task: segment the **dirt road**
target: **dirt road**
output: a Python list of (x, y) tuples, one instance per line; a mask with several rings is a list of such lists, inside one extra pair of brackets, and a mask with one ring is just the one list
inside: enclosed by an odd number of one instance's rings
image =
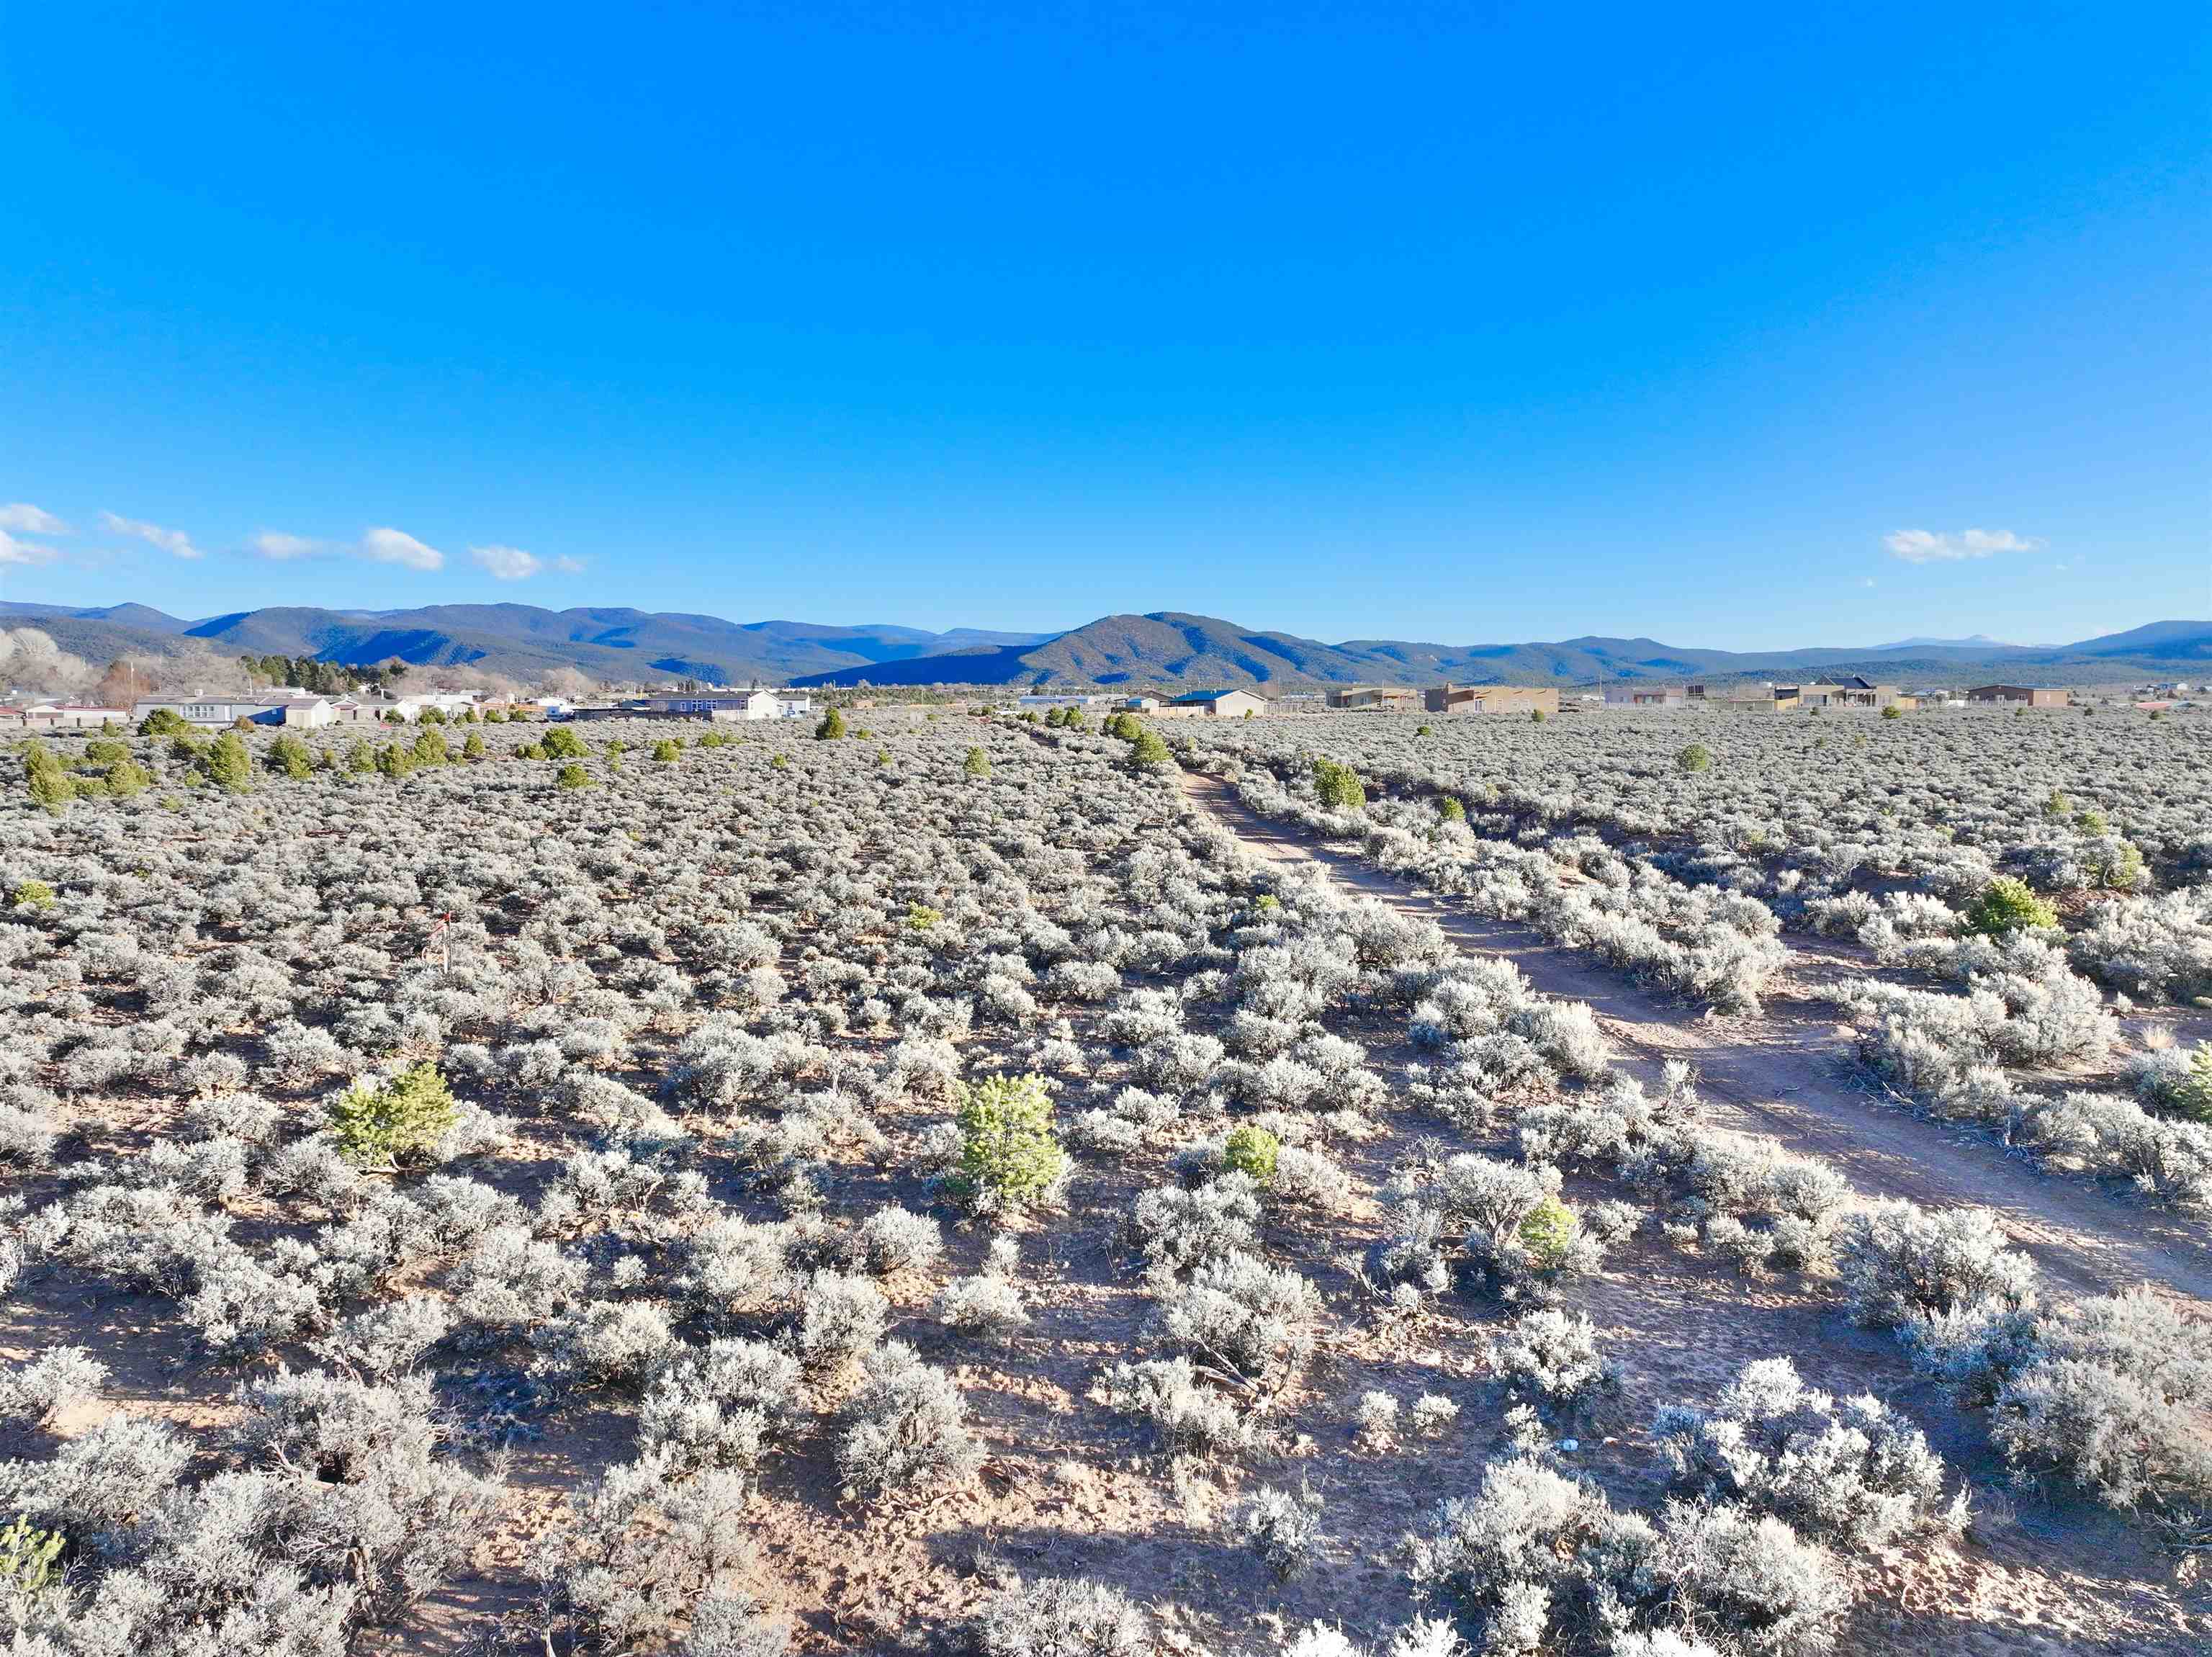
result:
[(1462, 951), (1511, 960), (1541, 992), (1589, 1002), (1632, 1071), (1650, 1081), (1669, 1057), (1692, 1063), (1716, 1122), (1771, 1136), (1789, 1148), (1820, 1156), (1845, 1175), (1864, 1197), (1904, 1197), (1932, 1208), (1973, 1203), (1995, 1211), (2012, 1240), (2056, 1282), (2090, 1294), (2145, 1282), (2212, 1309), (2212, 1253), (2199, 1228), (2080, 1179), (2047, 1173), (1984, 1136), (1917, 1116), (1865, 1086), (1821, 995), (1805, 993), (1809, 984), (1849, 968), (1830, 954), (1803, 950), (1761, 1014), (1737, 1017), (1702, 1014), (1525, 927), (1486, 918), (1452, 901), (1420, 892), (1345, 850), (1251, 810), (1218, 777), (1182, 771), (1185, 794), (1262, 857), (1319, 867), (1339, 884), (1436, 922)]

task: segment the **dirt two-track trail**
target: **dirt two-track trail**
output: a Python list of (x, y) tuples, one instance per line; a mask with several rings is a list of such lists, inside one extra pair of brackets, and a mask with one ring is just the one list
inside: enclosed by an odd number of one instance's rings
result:
[(1933, 1209), (1973, 1203), (1992, 1210), (2013, 1240), (2053, 1282), (2085, 1294), (2145, 1285), (2212, 1312), (2212, 1247), (2191, 1223), (2077, 1178), (2046, 1173), (1989, 1138), (1923, 1118), (1885, 1100), (1863, 1083), (1820, 982), (1852, 966), (1801, 947), (1761, 1014), (1736, 1017), (1703, 1014), (1526, 927), (1484, 917), (1453, 900), (1427, 893), (1296, 826), (1271, 820), (1243, 804), (1230, 783), (1189, 770), (1180, 774), (1185, 795), (1262, 858), (1319, 868), (1339, 885), (1437, 923), (1462, 952), (1510, 960), (1540, 992), (1588, 1002), (1632, 1070), (1650, 1078), (1667, 1058), (1692, 1064), (1715, 1123), (1763, 1134), (1836, 1167), (1863, 1198), (1903, 1197)]

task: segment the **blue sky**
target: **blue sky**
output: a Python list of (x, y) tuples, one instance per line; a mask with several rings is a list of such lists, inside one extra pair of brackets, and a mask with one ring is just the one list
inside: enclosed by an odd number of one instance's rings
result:
[(2197, 5), (1742, 7), (857, 5), (164, 7), (73, 3), (0, 9), (0, 598), (82, 604), (138, 600), (192, 616), (274, 602), (380, 607), (488, 600), (1043, 631), (1119, 610), (1189, 609), (1309, 635), (1471, 642), (1610, 632), (1745, 648), (1972, 632), (2055, 642), (2212, 607), (2212, 11)]

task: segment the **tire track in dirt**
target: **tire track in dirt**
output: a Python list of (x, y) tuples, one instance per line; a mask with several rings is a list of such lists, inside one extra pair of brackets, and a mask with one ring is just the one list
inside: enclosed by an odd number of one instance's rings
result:
[[(2085, 1294), (2145, 1284), (2212, 1310), (2212, 1247), (2185, 1223), (2073, 1177), (2049, 1174), (1989, 1139), (1890, 1105), (1854, 1081), (1846, 1046), (1832, 1020), (1810, 1011), (1823, 997), (1784, 990), (1762, 1015), (1704, 1015), (1523, 926), (1492, 919), (1413, 887), (1351, 853), (1252, 810), (1218, 777), (1181, 771), (1184, 795), (1262, 858), (1316, 867), (1341, 886), (1437, 923), (1463, 952), (1510, 959), (1540, 992), (1587, 1002), (1627, 1059), (1627, 1068), (1649, 1081), (1668, 1057), (1692, 1063), (1717, 1123), (1770, 1136), (1789, 1148), (1822, 1158), (1844, 1174), (1863, 1197), (1903, 1197), (1935, 1209), (1972, 1203), (1993, 1210), (2009, 1237), (2054, 1282)], [(1796, 952), (1791, 978), (1814, 965), (1830, 972), (1849, 966)]]

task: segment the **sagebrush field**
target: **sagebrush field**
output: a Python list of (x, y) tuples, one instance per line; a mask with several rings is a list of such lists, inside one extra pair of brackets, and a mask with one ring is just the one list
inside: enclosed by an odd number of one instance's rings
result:
[(20, 1657), (373, 1652), (1151, 1654), (1743, 1654), (2203, 1650), (2212, 1616), (2195, 1563), (2211, 1544), (2212, 725), (2191, 716), (1919, 713), (1899, 720), (1583, 712), (1539, 721), (1373, 715), (1080, 726), (892, 707), (824, 729), (645, 723), (69, 739), (20, 748), (0, 813), (0, 1607)]

